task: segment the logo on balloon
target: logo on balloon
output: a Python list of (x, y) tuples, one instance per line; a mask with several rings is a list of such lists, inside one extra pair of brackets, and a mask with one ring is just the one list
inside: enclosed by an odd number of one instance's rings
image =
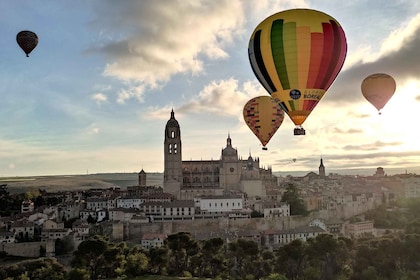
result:
[(301, 96), (301, 92), (297, 89), (292, 89), (290, 92), (290, 97), (294, 100), (296, 100), (300, 98)]

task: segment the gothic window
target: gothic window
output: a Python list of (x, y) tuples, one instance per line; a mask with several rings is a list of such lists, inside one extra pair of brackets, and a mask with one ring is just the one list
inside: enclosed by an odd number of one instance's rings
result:
[(174, 154), (177, 154), (177, 145), (175, 142), (174, 147)]
[(168, 148), (169, 154), (172, 154), (172, 144), (169, 144)]
[(175, 138), (175, 131), (171, 131), (170, 134), (171, 132), (170, 138), (173, 138), (171, 139)]

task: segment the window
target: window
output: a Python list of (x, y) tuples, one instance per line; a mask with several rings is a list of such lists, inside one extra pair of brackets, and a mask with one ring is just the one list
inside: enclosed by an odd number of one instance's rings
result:
[(169, 144), (168, 148), (169, 154), (172, 154), (172, 144)]
[(174, 144), (174, 154), (177, 154), (177, 144)]
[(170, 134), (171, 132), (170, 138), (175, 138), (175, 131), (171, 131)]

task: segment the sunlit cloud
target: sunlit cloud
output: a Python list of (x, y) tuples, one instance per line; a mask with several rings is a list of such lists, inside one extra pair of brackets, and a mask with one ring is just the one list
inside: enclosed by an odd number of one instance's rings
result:
[(107, 102), (107, 100), (108, 100), (106, 95), (102, 93), (96, 93), (92, 95), (92, 99), (98, 104), (98, 106), (105, 102)]

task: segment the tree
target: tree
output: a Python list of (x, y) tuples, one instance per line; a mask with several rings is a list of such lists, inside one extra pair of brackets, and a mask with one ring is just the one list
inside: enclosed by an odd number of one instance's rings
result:
[(190, 267), (190, 262), (191, 258), (199, 252), (199, 248), (197, 242), (192, 238), (190, 233), (180, 232), (180, 233), (169, 235), (166, 240), (168, 247), (170, 251), (169, 258), (168, 271), (169, 275), (182, 276), (184, 271), (189, 271)]
[(146, 255), (144, 253), (140, 252), (133, 252), (128, 255), (126, 259), (126, 263), (125, 274), (128, 276), (138, 276), (143, 274), (146, 272), (148, 265), (148, 259)]
[(277, 260), (275, 268), (275, 272), (286, 275), (287, 279), (295, 280), (296, 279), (300, 279), (305, 268), (307, 259), (306, 250), (307, 244), (300, 239), (296, 239), (290, 243), (280, 247), (276, 254)]
[(103, 253), (108, 249), (108, 243), (103, 237), (95, 236), (95, 238), (84, 241), (79, 245), (77, 250), (74, 254), (74, 257), (72, 261), (72, 266), (79, 268), (85, 268), (90, 274), (90, 278), (94, 280), (99, 276), (100, 269), (103, 265), (104, 258), (103, 257)]
[(67, 275), (67, 279), (70, 280), (89, 280), (90, 274), (86, 269), (82, 268), (75, 268), (71, 270), (70, 270), (68, 274)]
[(290, 183), (286, 186), (286, 191), (283, 195), (281, 201), (286, 203), (290, 205), (290, 215), (306, 215), (307, 211), (304, 202), (300, 197), (299, 192), (296, 186)]

